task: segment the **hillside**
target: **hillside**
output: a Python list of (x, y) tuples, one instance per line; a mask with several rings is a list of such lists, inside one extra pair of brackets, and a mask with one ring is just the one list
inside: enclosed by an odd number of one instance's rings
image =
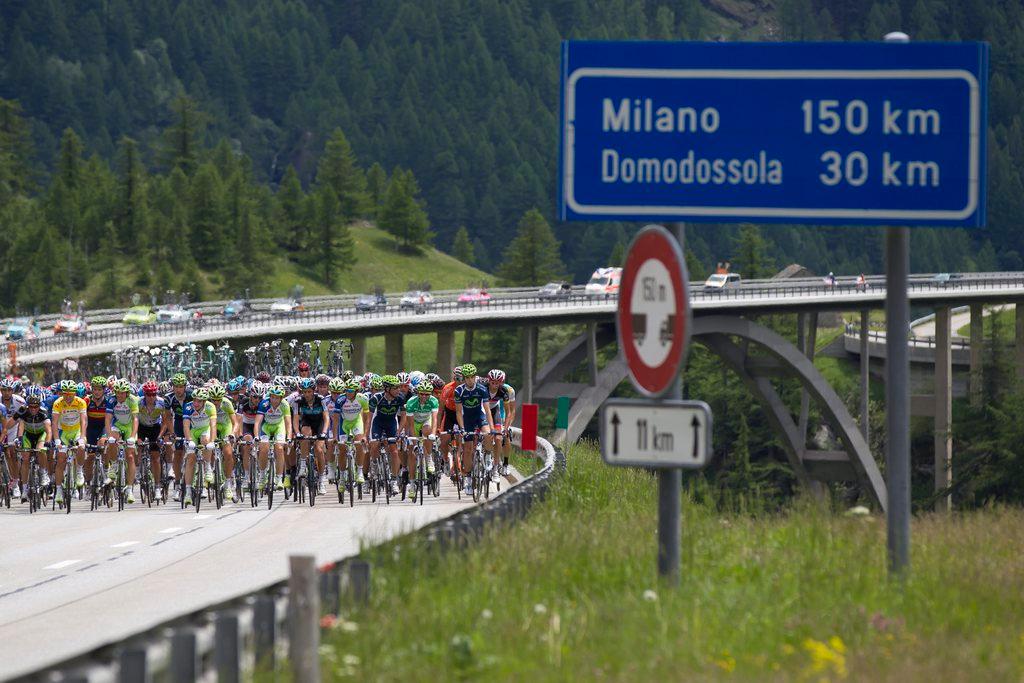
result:
[[(349, 270), (343, 271), (334, 287), (328, 288), (317, 278), (293, 262), (279, 257), (272, 261), (265, 270), (266, 278), (259, 278), (260, 286), (251, 292), (252, 296), (272, 297), (283, 296), (296, 284), (301, 285), (306, 296), (336, 293), (359, 293), (371, 290), (378, 284), (388, 291), (404, 290), (409, 282), (429, 282), (434, 290), (455, 289), (483, 281), (494, 281), (493, 277), (433, 248), (424, 248), (417, 256), (397, 251), (393, 239), (374, 225), (364, 222), (351, 227), (357, 256)], [(230, 298), (240, 293), (225, 285), (223, 277), (215, 270), (202, 273), (200, 292), (205, 300)], [(97, 273), (92, 276), (82, 293), (82, 298), (90, 305), (94, 302), (103, 301), (104, 275)], [(119, 268), (119, 275), (126, 284), (131, 282), (131, 268), (128, 263)], [(134, 291), (126, 285), (124, 301), (112, 302), (122, 305), (128, 305), (127, 297)], [(195, 292), (194, 287), (185, 291)]]

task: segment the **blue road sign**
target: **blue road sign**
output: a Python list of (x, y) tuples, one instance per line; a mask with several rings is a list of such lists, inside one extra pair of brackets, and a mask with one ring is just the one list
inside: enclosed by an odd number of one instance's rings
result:
[(716, 43), (569, 41), (562, 43), (560, 183), (559, 208), (561, 220), (699, 221), (982, 226), (985, 221), (985, 159), (988, 47), (985, 43)]

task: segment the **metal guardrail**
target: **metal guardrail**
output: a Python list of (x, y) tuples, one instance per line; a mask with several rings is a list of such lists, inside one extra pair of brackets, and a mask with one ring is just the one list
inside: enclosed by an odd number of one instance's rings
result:
[[(355, 556), (319, 567), (318, 586), (304, 586), (314, 592), (290, 604), (291, 588), (296, 586), (295, 575), (252, 592), (226, 599), (189, 615), (172, 620), (15, 679), (11, 683), (134, 681), (163, 680), (188, 682), (203, 680), (236, 681), (252, 678), (253, 673), (272, 670), (285, 653), (300, 645), (306, 661), (290, 661), (294, 681), (311, 680), (307, 660), (317, 652), (321, 612), (336, 617), (346, 608), (363, 606), (370, 600), (370, 563)], [(536, 472), (484, 502), (437, 521), (397, 539), (401, 544), (416, 543), (418, 552), (449, 552), (477, 541), (490, 526), (517, 522), (528, 514), (533, 505), (545, 498), (553, 479), (565, 470), (565, 454), (546, 440), (538, 437), (538, 457), (543, 457), (543, 464)], [(513, 439), (519, 445), (521, 430), (513, 429)], [(301, 643), (294, 642), (293, 634), (301, 634)]]
[[(219, 332), (229, 333), (261, 325), (259, 336), (273, 335), (275, 327), (286, 328), (297, 324), (330, 323), (386, 319), (400, 325), (403, 320), (413, 320), (420, 314), (414, 309), (390, 305), (383, 311), (358, 312), (350, 308), (317, 308), (296, 313), (277, 315), (254, 313), (239, 319), (209, 318), (199, 322), (173, 323), (91, 330), (80, 334), (39, 338), (18, 342), (18, 356), (56, 352), (73, 355), (76, 350), (107, 343), (130, 345), (143, 341), (154, 345), (183, 339), (201, 332), (204, 339), (214, 339)], [(885, 290), (876, 283), (859, 289), (853, 282), (842, 282), (832, 286), (814, 278), (789, 281), (785, 284), (760, 281), (733, 288), (710, 291), (691, 284), (691, 299), (696, 310), (703, 304), (711, 306), (732, 302), (739, 304), (769, 301), (787, 302), (815, 297), (843, 297), (851, 308), (856, 308), (860, 299), (873, 303), (883, 299)], [(522, 307), (525, 302), (543, 311), (558, 307), (587, 305), (604, 306), (617, 301), (617, 296), (597, 297), (585, 296), (577, 286), (569, 299), (539, 300), (535, 288), (491, 290), (494, 296), (488, 305), (463, 306), (452, 300), (440, 300), (426, 310), (431, 314), (473, 311), (490, 311)], [(980, 274), (943, 283), (913, 278), (908, 286), (909, 295), (937, 293), (965, 296), (983, 292), (995, 294), (1000, 290), (1024, 290), (1024, 274)]]
[[(934, 348), (936, 344), (936, 338), (933, 336), (918, 336), (908, 334), (907, 339), (908, 346), (919, 347)], [(868, 330), (868, 342), (883, 344), (887, 344), (887, 336), (885, 331), (873, 330)], [(969, 340), (951, 337), (950, 342), (951, 349), (970, 350), (970, 344)], [(861, 336), (859, 326), (848, 323), (845, 329), (844, 336), (851, 339), (855, 339), (859, 340)]]

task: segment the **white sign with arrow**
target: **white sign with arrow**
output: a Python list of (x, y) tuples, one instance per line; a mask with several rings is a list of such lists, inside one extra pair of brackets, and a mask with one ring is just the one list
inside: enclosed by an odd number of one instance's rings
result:
[(710, 461), (712, 416), (710, 406), (700, 401), (629, 399), (609, 399), (602, 406), (600, 423), (602, 456), (607, 464), (624, 466), (702, 468)]

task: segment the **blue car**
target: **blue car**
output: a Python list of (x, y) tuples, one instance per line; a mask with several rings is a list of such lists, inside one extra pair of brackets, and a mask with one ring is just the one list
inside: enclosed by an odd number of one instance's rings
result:
[(241, 317), (252, 311), (250, 303), (246, 300), (232, 300), (227, 303), (222, 311), (222, 315), (226, 318), (233, 319)]
[(18, 341), (37, 337), (39, 333), (39, 324), (29, 317), (20, 317), (9, 323), (6, 332), (7, 339), (13, 341)]

